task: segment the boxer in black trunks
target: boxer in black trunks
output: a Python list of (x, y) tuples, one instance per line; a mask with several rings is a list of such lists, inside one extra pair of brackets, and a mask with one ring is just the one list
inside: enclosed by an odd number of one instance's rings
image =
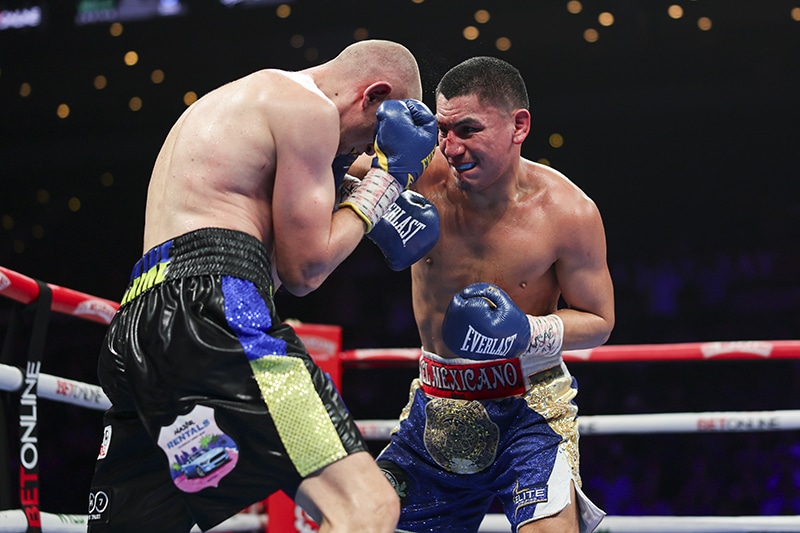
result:
[[(89, 531), (187, 531), (196, 523), (203, 531), (281, 488), (320, 522), (320, 532), (393, 532), (400, 511), (397, 496), (374, 462), (332, 384), (311, 360), (292, 328), (280, 322), (271, 297), (279, 285), (300, 296), (315, 290), (426, 167), (435, 145), (436, 127), (432, 113), (420, 102), (421, 86), (416, 60), (406, 48), (388, 41), (363, 41), (350, 46), (328, 63), (298, 72), (262, 70), (214, 90), (187, 109), (169, 133), (155, 163), (148, 191), (144, 233), (144, 256), (134, 267), (130, 284), (106, 336), (99, 360), (99, 380), (111, 401), (90, 494)], [(359, 185), (337, 195), (333, 165), (361, 153), (376, 154), (371, 172)], [(401, 253), (388, 242), (384, 254)]]

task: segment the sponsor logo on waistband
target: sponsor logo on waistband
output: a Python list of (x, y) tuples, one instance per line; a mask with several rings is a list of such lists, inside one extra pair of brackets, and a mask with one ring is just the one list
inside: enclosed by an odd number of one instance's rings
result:
[(165, 272), (171, 260), (171, 251), (174, 240), (169, 240), (148, 250), (140, 260), (134, 265), (131, 277), (131, 282), (120, 303), (121, 306), (126, 304), (147, 290), (162, 282), (164, 279)]
[(170, 261), (166, 261), (157, 264), (142, 274), (135, 278), (121, 300), (121, 306), (126, 304), (147, 290), (160, 283), (164, 280), (164, 274)]
[(467, 364), (446, 364), (423, 356), (419, 361), (420, 375), (420, 381), (424, 392), (436, 397), (468, 399), (472, 400), (485, 399), (496, 399), (523, 394), (526, 389), (526, 384), (518, 358), (489, 361), (478, 361)]

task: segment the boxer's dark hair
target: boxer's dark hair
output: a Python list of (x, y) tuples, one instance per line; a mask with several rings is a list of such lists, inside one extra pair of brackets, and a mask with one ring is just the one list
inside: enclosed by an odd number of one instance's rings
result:
[(505, 61), (497, 58), (485, 56), (478, 56), (466, 60), (449, 70), (441, 79), (436, 89), (436, 96), (441, 95), (449, 100), (455, 97), (474, 94), (478, 96), (480, 101), (509, 111), (520, 108), (529, 109), (529, 99), (525, 83), (518, 69)]

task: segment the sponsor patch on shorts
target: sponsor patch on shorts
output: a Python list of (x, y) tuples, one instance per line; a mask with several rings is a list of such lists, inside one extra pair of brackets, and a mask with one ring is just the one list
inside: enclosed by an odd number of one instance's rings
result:
[(515, 517), (519, 510), (523, 507), (530, 505), (547, 502), (548, 500), (548, 487), (545, 485), (530, 487), (521, 487), (518, 480), (513, 492), (513, 500), (515, 507)]
[(210, 406), (196, 405), (193, 410), (185, 415), (178, 416), (174, 422), (168, 426), (162, 427), (159, 433), (158, 444), (166, 455), (170, 464), (170, 471), (173, 482), (178, 489), (184, 492), (194, 493), (211, 486), (216, 487), (219, 483), (235, 466), (238, 461), (238, 447), (232, 438), (221, 430), (216, 421), (214, 411)]
[(408, 495), (408, 478), (406, 472), (396, 464), (390, 461), (381, 460), (377, 462), (383, 474), (395, 490), (402, 503), (403, 503)]
[(104, 459), (107, 455), (110, 445), (112, 433), (112, 426), (108, 425), (104, 427), (103, 436), (100, 448), (97, 459), (99, 460)]
[(93, 523), (100, 524), (108, 523), (109, 519), (111, 500), (110, 495), (112, 491), (110, 487), (95, 487), (90, 492), (89, 496), (88, 517), (88, 521)]

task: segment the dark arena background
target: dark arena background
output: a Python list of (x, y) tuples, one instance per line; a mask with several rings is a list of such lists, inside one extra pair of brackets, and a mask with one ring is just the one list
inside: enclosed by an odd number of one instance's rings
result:
[[(421, 65), (426, 103), (434, 107), (433, 91), (440, 76), (454, 64), (474, 55), (495, 55), (518, 66), (529, 87), (534, 127), (522, 154), (560, 170), (594, 199), (603, 214), (608, 242), (608, 259), (616, 290), (617, 324), (608, 345), (800, 339), (800, 0), (651, 0), (643, 1), (601, 0), (389, 0), (378, 2), (303, 0), (286, 3), (251, 0), (0, 0), (0, 265), (39, 280), (118, 301), (141, 250), (145, 195), (151, 166), (169, 128), (186, 106), (213, 88), (263, 67), (299, 70), (330, 59), (349, 43), (366, 38), (392, 39), (409, 46)], [(800, 515), (800, 433), (795, 431), (585, 436), (581, 441), (583, 487), (599, 506), (612, 515)], [(800, 409), (800, 359), (772, 360), (569, 364), (581, 387), (577, 400), (582, 415)], [(277, 294), (280, 316), (312, 323), (341, 325), (344, 349), (420, 346), (411, 311), (409, 272), (391, 272), (372, 243), (365, 241), (317, 291), (303, 298)], [(48, 401), (39, 402), (40, 508), (53, 513), (85, 514), (89, 484), (102, 433), (101, 413)], [(48, 329), (41, 372), (96, 384), (96, 358), (104, 326), (53, 313)], [(356, 418), (395, 418), (405, 403), (413, 368), (355, 370), (344, 376), (343, 394)], [(18, 509), (17, 393), (0, 392), (3, 402), (4, 457), (0, 509)], [(13, 300), (0, 297), (0, 340), (16, 311)], [(17, 340), (6, 363), (22, 367), (27, 345)]]

